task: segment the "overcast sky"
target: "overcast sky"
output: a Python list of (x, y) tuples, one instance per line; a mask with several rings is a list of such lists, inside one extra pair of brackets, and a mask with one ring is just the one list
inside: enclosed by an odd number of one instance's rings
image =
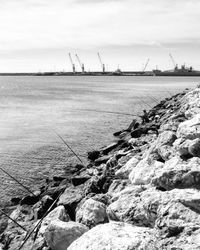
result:
[(97, 52), (99, 51), (106, 66), (110, 70), (115, 70), (118, 66), (123, 70), (142, 70), (147, 59), (150, 58), (148, 69), (155, 68), (157, 64), (159, 68), (172, 68), (173, 65), (169, 57), (169, 52), (173, 55), (176, 62), (180, 64), (193, 65), (195, 68), (200, 69), (200, 0), (0, 0), (0, 72), (44, 71), (61, 70), (72, 70), (68, 56), (68, 52), (79, 54), (81, 60), (85, 62), (86, 69), (95, 70), (99, 69), (100, 65), (97, 56)]

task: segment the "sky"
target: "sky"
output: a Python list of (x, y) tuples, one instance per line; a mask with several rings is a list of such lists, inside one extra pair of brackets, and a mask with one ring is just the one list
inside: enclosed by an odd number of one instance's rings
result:
[(101, 70), (101, 66), (97, 56), (97, 52), (101, 53), (102, 60), (105, 64), (107, 70), (114, 70), (118, 68), (125, 70), (142, 70), (148, 58), (150, 59), (147, 70), (151, 70), (157, 67), (160, 69), (166, 69), (173, 68), (173, 63), (169, 56), (169, 52), (173, 55), (175, 62), (180, 65), (184, 63), (188, 66), (192, 65), (195, 69), (200, 69), (200, 0), (55, 0), (0, 0), (0, 72), (27, 72), (50, 71), (72, 71), (68, 53), (70, 52), (78, 70), (81, 70), (74, 54), (78, 54), (82, 62), (84, 62), (86, 70)]

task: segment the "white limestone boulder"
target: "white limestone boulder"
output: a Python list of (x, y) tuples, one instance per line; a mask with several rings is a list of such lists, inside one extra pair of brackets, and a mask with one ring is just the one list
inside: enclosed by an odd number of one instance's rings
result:
[(132, 171), (129, 176), (129, 180), (130, 180), (132, 184), (137, 185), (145, 185), (150, 183), (152, 178), (153, 178), (158, 170), (164, 166), (164, 163), (146, 158), (146, 159), (141, 160), (137, 165)]
[(174, 144), (174, 149), (177, 150), (180, 155), (180, 156), (184, 156), (189, 154), (189, 153), (188, 149), (192, 140), (188, 139), (184, 140), (183, 138), (180, 138), (176, 140)]
[(133, 157), (128, 161), (128, 162), (115, 173), (116, 177), (120, 178), (127, 179), (131, 171), (135, 168), (139, 161), (137, 158)]
[(200, 89), (198, 88), (195, 89), (185, 94), (181, 101), (182, 106), (181, 104), (181, 111), (182, 109), (185, 113), (186, 118), (190, 119), (194, 117), (197, 114), (199, 114), (200, 106)]
[(68, 214), (67, 214), (65, 209), (64, 206), (61, 205), (57, 207), (48, 214), (43, 220), (40, 228), (39, 233), (44, 234), (45, 231), (48, 226), (52, 221), (57, 220), (63, 221), (66, 222), (70, 221), (70, 218)]
[[(188, 228), (192, 229), (193, 228), (200, 228), (200, 215), (192, 208), (186, 205), (186, 206), (181, 202), (169, 200), (169, 204), (160, 205), (157, 211), (157, 218), (155, 222), (155, 228), (159, 229), (161, 231), (162, 235), (169, 238), (170, 237), (177, 236), (182, 233), (182, 232)], [(195, 201), (191, 201), (191, 203), (195, 204)], [(199, 203), (199, 198), (198, 201)]]
[(119, 192), (114, 193), (110, 201), (111, 203), (117, 200), (121, 197), (125, 196), (130, 195), (130, 197), (137, 195), (137, 194), (142, 192), (146, 190), (149, 186), (150, 185), (135, 185), (131, 184), (128, 186), (123, 190)]
[(142, 249), (149, 250), (155, 249), (155, 238), (156, 238), (154, 230), (149, 228), (141, 227), (136, 227), (126, 223), (118, 222), (107, 223), (102, 225), (98, 225), (83, 235), (69, 246), (68, 250), (104, 250), (106, 249), (119, 250)]
[(76, 221), (85, 225), (89, 227), (90, 228), (95, 226), (98, 224), (106, 222), (108, 219), (107, 220), (106, 206), (104, 203), (94, 200), (91, 198), (87, 200), (77, 208), (76, 217)]
[(189, 139), (194, 140), (192, 139), (200, 138), (200, 114), (196, 115), (191, 119), (183, 122), (179, 124), (179, 126), (177, 132), (177, 137), (180, 138)]
[[(128, 192), (118, 197), (118, 199), (113, 202), (108, 206), (107, 211), (108, 216), (110, 221), (120, 221), (128, 223), (139, 226), (154, 227), (158, 224), (158, 228), (164, 228), (164, 222), (168, 221), (177, 225), (181, 222), (182, 227), (185, 227), (192, 223), (194, 225), (200, 225), (200, 214), (199, 216), (200, 208), (200, 191), (193, 189), (176, 189), (169, 191), (164, 192), (153, 188), (149, 188), (141, 192)], [(185, 214), (180, 212), (185, 210)], [(169, 214), (168, 220), (166, 219)]]
[(52, 250), (66, 250), (72, 242), (78, 238), (83, 234), (88, 231), (88, 229), (85, 225), (75, 222), (69, 221), (71, 222), (64, 222), (59, 220), (55, 220), (51, 222), (51, 223), (47, 228), (45, 232), (45, 238), (48, 245), (51, 249)]
[(144, 157), (145, 155), (148, 159), (149, 155), (150, 155), (154, 153), (157, 153), (160, 148), (167, 145), (168, 146), (172, 146), (172, 145), (177, 138), (175, 133), (171, 131), (165, 131), (160, 134), (159, 135), (157, 139), (152, 143), (151, 144), (150, 148), (146, 151)]
[(189, 153), (195, 157), (200, 157), (200, 139), (198, 138), (193, 140), (192, 140), (188, 148)]
[(170, 159), (177, 154), (176, 153), (176, 152), (173, 147), (172, 147), (168, 145), (163, 145), (157, 148), (157, 154), (159, 155), (160, 159), (163, 159), (161, 160), (166, 161)]
[(188, 139), (184, 141), (179, 145), (177, 146), (179, 154), (183, 156), (185, 155), (189, 155), (189, 154), (195, 157), (200, 157), (200, 139), (198, 138), (197, 138), (193, 140)]
[(175, 133), (171, 131), (165, 131), (160, 134), (159, 135), (156, 142), (158, 148), (159, 147), (162, 145), (170, 145), (170, 147), (177, 138)]
[(112, 196), (119, 192), (123, 190), (128, 186), (130, 185), (130, 181), (127, 179), (123, 180), (125, 179), (115, 179), (117, 180), (113, 180), (110, 186), (109, 185), (108, 194)]
[(64, 205), (66, 207), (72, 207), (77, 204), (83, 199), (84, 195), (84, 184), (77, 186), (76, 187), (72, 186), (67, 187), (64, 192), (60, 197), (58, 201), (58, 205)]
[(200, 188), (200, 160), (198, 157), (194, 157), (187, 160), (187, 161), (180, 158), (180, 157), (177, 156), (172, 158), (164, 164), (163, 168), (159, 169), (153, 177), (151, 181), (151, 184), (159, 188), (163, 188), (165, 190), (170, 190), (176, 188)]

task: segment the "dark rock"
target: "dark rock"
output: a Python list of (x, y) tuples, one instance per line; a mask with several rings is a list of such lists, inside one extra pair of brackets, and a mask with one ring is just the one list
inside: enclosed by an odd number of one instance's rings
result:
[(131, 132), (131, 137), (134, 138), (138, 138), (142, 135), (144, 134), (148, 134), (148, 132), (155, 132), (158, 136), (158, 127), (160, 126), (156, 125), (147, 125), (149, 126), (144, 126), (134, 130), (135, 131)]
[(123, 131), (118, 131), (114, 133), (113, 132), (113, 136), (118, 136), (124, 131), (122, 130)]
[(11, 200), (12, 204), (17, 205), (18, 205), (21, 199), (20, 197), (15, 197), (11, 198)]
[(131, 137), (134, 138), (138, 138), (142, 135), (142, 131), (139, 127), (138, 129), (135, 129), (135, 130), (131, 132)]
[(65, 179), (66, 179), (66, 176), (53, 176), (53, 180), (56, 182), (60, 182)]
[(72, 186), (66, 188), (64, 192), (60, 197), (58, 203), (58, 205), (64, 205), (64, 206), (67, 211), (67, 212), (72, 220), (76, 219), (75, 218), (75, 211), (76, 207), (80, 201), (84, 198), (84, 186), (82, 185), (80, 185), (76, 187)]
[(119, 145), (118, 150), (121, 149), (123, 149), (129, 147), (131, 145), (127, 142), (129, 141), (125, 141), (123, 142)]
[(86, 183), (86, 184), (84, 188), (85, 194), (86, 195), (91, 194), (89, 193), (94, 193), (96, 194), (101, 193), (101, 189), (98, 184), (99, 178), (100, 177), (94, 176)]
[(99, 157), (100, 153), (101, 152), (96, 150), (94, 151), (88, 152), (88, 159), (92, 161), (94, 161)]
[(81, 164), (77, 164), (74, 166), (77, 170), (78, 171), (79, 171), (85, 167), (85, 166)]
[(86, 184), (84, 188), (85, 192), (85, 195), (87, 195), (91, 193), (95, 193), (97, 194), (101, 193), (105, 193), (107, 192), (110, 185), (112, 181), (111, 177), (107, 176), (104, 174), (100, 176), (95, 176), (90, 179)]
[(94, 161), (95, 166), (98, 166), (102, 164), (102, 163), (106, 163), (110, 158), (112, 156), (103, 156), (99, 158)]
[(53, 203), (53, 199), (49, 196), (45, 195), (47, 196), (42, 197), (42, 199), (37, 203), (33, 206), (34, 216), (35, 214), (35, 219), (37, 219), (37, 220), (42, 218), (42, 217), (52, 204)]
[(83, 184), (92, 177), (88, 176), (82, 176), (84, 177), (80, 176), (75, 176), (77, 177), (73, 177), (71, 180), (73, 185), (76, 186)]
[(24, 204), (28, 205), (32, 205), (38, 202), (39, 200), (39, 196), (26, 196), (25, 198), (24, 196), (20, 202), (20, 205), (26, 205)]
[(172, 226), (170, 227), (166, 226), (165, 228), (162, 228), (162, 235), (168, 238), (173, 237), (175, 237), (182, 233), (184, 229), (184, 227), (182, 226), (178, 227), (180, 226), (175, 225), (173, 228)]
[(110, 145), (102, 149), (102, 152), (104, 155), (107, 154), (114, 149), (119, 145), (118, 142), (117, 143), (113, 143)]

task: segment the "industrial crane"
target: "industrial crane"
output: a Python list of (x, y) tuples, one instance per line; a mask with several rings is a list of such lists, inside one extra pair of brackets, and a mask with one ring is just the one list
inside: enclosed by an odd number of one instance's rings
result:
[(70, 52), (69, 55), (70, 61), (72, 65), (72, 70), (74, 74), (76, 73), (75, 64), (74, 65)]
[(79, 64), (81, 68), (83, 74), (84, 73), (85, 73), (84, 65), (85, 64), (81, 63), (80, 59), (76, 53), (76, 57)]
[(171, 54), (170, 52), (169, 55), (171, 59), (175, 69), (176, 68), (178, 67), (178, 66), (175, 61), (172, 55)]
[(149, 58), (148, 58), (143, 70), (144, 73), (146, 69), (150, 60)]
[(99, 52), (97, 54), (101, 65), (102, 67), (102, 72), (105, 73), (105, 64), (103, 63), (102, 62)]

